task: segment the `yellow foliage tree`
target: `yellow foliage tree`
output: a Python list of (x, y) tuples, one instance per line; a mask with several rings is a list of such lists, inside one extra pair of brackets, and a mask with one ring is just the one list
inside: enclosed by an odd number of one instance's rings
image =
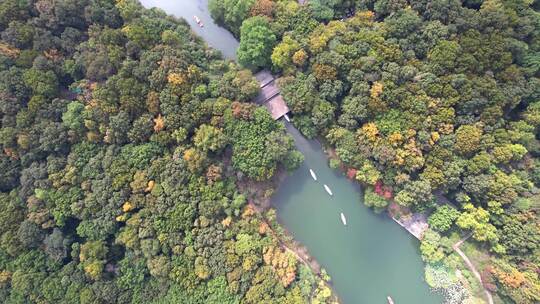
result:
[(375, 16), (374, 12), (365, 10), (367, 11), (358, 11), (355, 15), (355, 16), (351, 18), (346, 21), (348, 26), (353, 26), (356, 28), (360, 28), (369, 27), (373, 25), (373, 23)]
[(157, 133), (164, 129), (165, 125), (164, 123), (164, 119), (162, 117), (160, 113), (156, 118), (153, 119), (154, 123), (154, 131)]
[(155, 181), (151, 180), (150, 180), (147, 185), (148, 186), (144, 189), (145, 193), (146, 191), (147, 193), (152, 191), (155, 185)]
[(379, 132), (378, 128), (376, 124), (372, 122), (371, 122), (364, 124), (361, 129), (362, 134), (364, 134), (364, 135), (369, 141), (374, 142), (377, 140), (379, 133)]
[(89, 263), (88, 263), (84, 266), (84, 270), (86, 273), (91, 279), (96, 280), (100, 278), (103, 272), (103, 262), (101, 261), (94, 261)]
[(146, 105), (149, 112), (155, 115), (156, 114), (159, 112), (159, 95), (158, 93), (154, 91), (151, 91), (147, 94)]
[(304, 49), (300, 49), (293, 54), (292, 60), (295, 65), (300, 67), (304, 66), (308, 58), (308, 54), (307, 53)]
[(20, 52), (20, 50), (9, 45), (5, 43), (1, 42), (0, 43), (0, 54), (2, 54), (8, 57), (12, 58), (16, 58), (19, 56)]
[(314, 74), (317, 79), (320, 80), (335, 80), (337, 76), (337, 71), (335, 67), (323, 64), (314, 64), (313, 69)]
[(232, 222), (232, 218), (229, 216), (227, 217), (226, 218), (221, 221), (223, 222), (221, 222), (224, 227), (229, 227)]
[(525, 276), (516, 269), (514, 268), (511, 269), (510, 272), (506, 272), (496, 268), (492, 268), (491, 271), (497, 278), (500, 281), (505, 285), (510, 287), (513, 288), (519, 288), (525, 281)]
[(134, 209), (134, 206), (128, 201), (127, 201), (123, 204), (122, 208), (123, 212), (128, 212)]
[(245, 208), (243, 213), (242, 214), (242, 218), (244, 218), (244, 219), (251, 216), (255, 214), (255, 212), (254, 207), (250, 204), (248, 204)]
[(9, 282), (11, 278), (12, 273), (6, 270), (2, 270), (1, 272), (0, 270), (0, 285), (1, 287), (5, 287)]
[(188, 68), (187, 72), (187, 76), (188, 80), (192, 83), (197, 83), (201, 82), (202, 78), (202, 73), (200, 69), (200, 68), (195, 65), (190, 65)]
[(263, 259), (266, 265), (270, 265), (280, 280), (284, 287), (288, 286), (295, 280), (296, 276), (296, 265), (297, 261), (294, 255), (289, 252), (283, 251), (278, 247), (271, 246), (263, 248)]
[(172, 72), (174, 73), (170, 73), (167, 78), (168, 82), (169, 83), (176, 86), (181, 86), (187, 82), (186, 78), (182, 75), (179, 73), (178, 73)]
[(403, 137), (399, 132), (393, 132), (388, 138), (389, 142), (394, 146), (397, 146), (402, 143), (404, 138)]
[(194, 148), (190, 148), (185, 151), (183, 155), (183, 159), (186, 161), (188, 168), (191, 172), (194, 172), (201, 169), (203, 165), (206, 160), (206, 155), (202, 152)]
[(374, 82), (372, 86), (371, 85), (370, 94), (371, 98), (376, 99), (378, 99), (380, 95), (383, 91), (383, 84), (379, 82)]

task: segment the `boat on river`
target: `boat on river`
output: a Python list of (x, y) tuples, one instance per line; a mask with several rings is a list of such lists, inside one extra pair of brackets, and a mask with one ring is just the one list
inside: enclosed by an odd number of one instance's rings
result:
[(345, 215), (342, 213), (341, 214), (341, 220), (344, 226), (345, 225), (346, 227), (347, 224)]
[(287, 114), (284, 114), (284, 117), (287, 122), (290, 122), (290, 119)]
[(311, 175), (314, 180), (317, 181), (317, 177), (315, 173), (312, 169), (309, 169)]
[(196, 22), (200, 27), (204, 27), (204, 25), (198, 16), (194, 15), (194, 18)]
[(331, 196), (333, 195), (333, 194), (330, 188), (325, 184), (324, 187), (327, 193)]
[(394, 304), (394, 303), (393, 299), (389, 296), (387, 296), (387, 298), (388, 304)]

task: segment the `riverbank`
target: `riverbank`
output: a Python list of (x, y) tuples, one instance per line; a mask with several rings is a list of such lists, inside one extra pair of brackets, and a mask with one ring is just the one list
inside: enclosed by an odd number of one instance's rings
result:
[[(295, 240), (292, 234), (277, 220), (275, 209), (272, 209), (271, 200), (272, 195), (277, 188), (281, 185), (290, 173), (284, 167), (279, 167), (277, 171), (269, 181), (259, 182), (245, 178), (237, 178), (237, 186), (240, 192), (245, 195), (248, 201), (248, 206), (254, 210), (261, 220), (265, 223), (268, 230), (279, 243), (280, 248), (293, 255), (298, 262), (306, 266), (318, 280), (317, 286), (313, 286), (312, 299), (317, 291), (324, 287), (331, 291), (330, 302), (334, 304), (340, 303), (339, 298), (332, 284), (329, 276), (316, 259), (310, 255), (308, 249), (303, 245)], [(223, 164), (227, 167), (227, 162)]]
[[(323, 286), (332, 291), (330, 298), (330, 303), (336, 304), (340, 303), (339, 298), (332, 285), (331, 280), (327, 273), (313, 257), (309, 253), (306, 247), (294, 240), (292, 236), (277, 220), (275, 216), (275, 209), (270, 209), (268, 210), (272, 215), (268, 217), (268, 213), (262, 212), (259, 213), (266, 224), (269, 230), (275, 238), (279, 241), (281, 248), (293, 255), (296, 259), (298, 261), (310, 269), (319, 279), (318, 286)], [(311, 299), (317, 291), (317, 288), (313, 288), (312, 294)]]
[[(422, 240), (423, 234), (429, 227), (427, 220), (427, 215), (422, 213), (414, 213), (407, 209), (399, 206), (391, 199), (386, 199), (389, 203), (387, 209), (386, 207), (388, 216), (396, 223), (402, 227), (412, 235), (419, 240)], [(357, 182), (354, 176), (350, 176), (349, 172), (357, 173), (356, 169), (347, 168), (340, 160), (334, 148), (330, 146), (323, 140), (323, 151), (327, 156), (330, 164), (332, 159), (337, 161), (339, 164), (338, 168), (340, 172), (352, 181)], [(372, 187), (358, 182), (362, 188)], [(319, 137), (318, 142), (322, 141)]]
[[(252, 210), (259, 219), (265, 225), (259, 230), (269, 232), (282, 250), (292, 255), (298, 263), (303, 265), (308, 268), (316, 279), (315, 283), (312, 287), (311, 296), (311, 300), (319, 294), (325, 289), (331, 291), (327, 298), (326, 303), (338, 304), (340, 301), (328, 275), (315, 258), (310, 255), (307, 248), (295, 240), (283, 225), (278, 222), (275, 209), (272, 209), (271, 200), (272, 195), (277, 188), (281, 185), (290, 173), (284, 167), (278, 167), (278, 170), (270, 180), (259, 182), (251, 179), (235, 176), (236, 180), (236, 185), (240, 193), (246, 196), (248, 202), (247, 208)], [(230, 160), (230, 150), (226, 150), (224, 153), (223, 163), (225, 168), (233, 169)], [(234, 174), (234, 170), (227, 170), (226, 173), (229, 177)]]
[[(479, 297), (480, 290), (488, 304), (494, 304), (492, 293), (485, 287), (480, 273), (466, 254), (461, 250), (460, 246), (464, 244), (473, 234), (469, 233), (455, 242), (452, 246), (452, 250), (462, 259), (465, 268), (471, 272), (472, 276), (465, 277), (459, 269), (456, 269), (456, 275), (461, 283), (466, 287), (472, 297), (482, 301)], [(430, 228), (427, 222), (428, 214), (422, 213), (411, 213), (408, 209), (401, 207), (391, 200), (388, 200), (391, 202), (387, 209), (388, 216), (412, 235), (421, 241), (425, 231)], [(458, 208), (440, 193), (434, 193), (438, 204), (443, 205), (447, 204), (457, 209)], [(325, 146), (324, 151), (328, 158), (339, 160), (336, 151), (331, 147)], [(347, 175), (348, 169), (340, 163), (339, 170), (342, 174)], [(347, 176), (349, 179), (354, 180), (352, 176)], [(472, 282), (469, 280), (475, 280), (478, 282)], [(362, 185), (364, 188), (368, 185)]]

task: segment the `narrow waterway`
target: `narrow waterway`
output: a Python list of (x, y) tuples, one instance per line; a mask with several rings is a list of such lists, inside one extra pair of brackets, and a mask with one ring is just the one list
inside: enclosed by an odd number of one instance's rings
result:
[[(286, 127), (295, 140), (297, 148), (304, 154), (305, 158), (303, 165), (282, 183), (272, 200), (277, 209), (280, 222), (292, 233), (296, 240), (305, 245), (311, 254), (328, 272), (332, 278), (332, 283), (343, 304), (367, 303), (387, 303), (386, 296), (391, 296), (396, 304), (417, 304), (442, 303), (441, 296), (431, 293), (423, 278), (423, 265), (418, 250), (418, 241), (402, 228), (385, 215), (377, 215), (362, 204), (362, 189), (356, 184), (351, 182), (339, 172), (328, 167), (328, 161), (318, 141), (305, 139), (297, 129), (287, 123)], [(322, 184), (327, 184), (333, 192), (333, 196), (327, 195)], [(342, 225), (339, 213), (344, 213), (347, 220), (347, 226)], [(309, 168), (317, 174), (317, 182), (312, 179)]]
[[(330, 274), (334, 287), (343, 304), (368, 304), (387, 303), (386, 297), (391, 296), (396, 304), (421, 304), (442, 303), (441, 297), (430, 292), (423, 278), (423, 265), (418, 250), (418, 241), (385, 215), (377, 215), (363, 205), (361, 189), (338, 172), (329, 168), (327, 159), (319, 142), (305, 139), (292, 125), (286, 122), (286, 127), (295, 140), (297, 147), (305, 156), (304, 164), (283, 182), (272, 199), (280, 221), (297, 240), (307, 247), (310, 253)], [(235, 54), (238, 43), (230, 33), (214, 24), (207, 9), (207, 0), (140, 0), (145, 7), (160, 7), (168, 13), (187, 20), (195, 32), (205, 39), (209, 45), (222, 51), (226, 58), (235, 59)], [(322, 185), (327, 183), (334, 195), (329, 197)], [(204, 24), (204, 28), (200, 28), (195, 21), (193, 16), (198, 16)], [(347, 226), (342, 225), (339, 213), (344, 213), (347, 219)], [(318, 181), (314, 181), (309, 172), (309, 168), (315, 171)]]
[[(190, 25), (193, 31), (205, 40), (210, 47), (220, 50), (225, 58), (229, 59), (236, 60), (236, 51), (239, 43), (229, 31), (215, 24), (208, 9), (208, 0), (138, 0), (147, 8), (158, 7), (168, 13), (177, 17), (183, 17)], [(200, 19), (204, 26), (200, 27), (195, 20), (195, 15)]]

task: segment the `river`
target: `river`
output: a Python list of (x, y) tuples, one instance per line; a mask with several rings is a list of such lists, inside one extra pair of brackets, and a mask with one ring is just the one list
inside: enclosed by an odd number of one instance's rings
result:
[[(239, 43), (229, 31), (215, 24), (208, 9), (208, 0), (139, 0), (146, 8), (159, 7), (169, 14), (179, 17), (183, 17), (190, 25), (194, 32), (205, 40), (209, 46), (221, 51), (224, 57), (228, 59), (236, 60), (236, 53)], [(204, 25), (202, 28), (196, 23), (194, 16), (198, 17)]]
[[(442, 303), (442, 297), (432, 293), (423, 278), (423, 266), (418, 249), (418, 241), (385, 215), (378, 215), (363, 205), (361, 188), (348, 180), (339, 172), (329, 168), (327, 158), (318, 142), (304, 138), (292, 125), (286, 123), (287, 130), (293, 136), (298, 150), (304, 154), (305, 160), (301, 167), (285, 179), (272, 198), (272, 202), (278, 213), (278, 219), (297, 240), (308, 248), (309, 252), (327, 271), (332, 278), (332, 284), (343, 304), (370, 304), (387, 303), (386, 297), (391, 296), (396, 304), (421, 304)], [(205, 39), (209, 45), (220, 50), (227, 59), (236, 59), (235, 51), (239, 44), (229, 32), (213, 23), (207, 8), (208, 0), (140, 0), (145, 7), (160, 7), (168, 13), (186, 19), (196, 33)], [(324, 191), (323, 184), (327, 184), (331, 188), (334, 195), (330, 196)], [(195, 15), (201, 19), (205, 26), (201, 29), (194, 20)], [(308, 169), (314, 169), (319, 181), (313, 181)], [(339, 217), (343, 211), (347, 219), (347, 226), (343, 225)]]

